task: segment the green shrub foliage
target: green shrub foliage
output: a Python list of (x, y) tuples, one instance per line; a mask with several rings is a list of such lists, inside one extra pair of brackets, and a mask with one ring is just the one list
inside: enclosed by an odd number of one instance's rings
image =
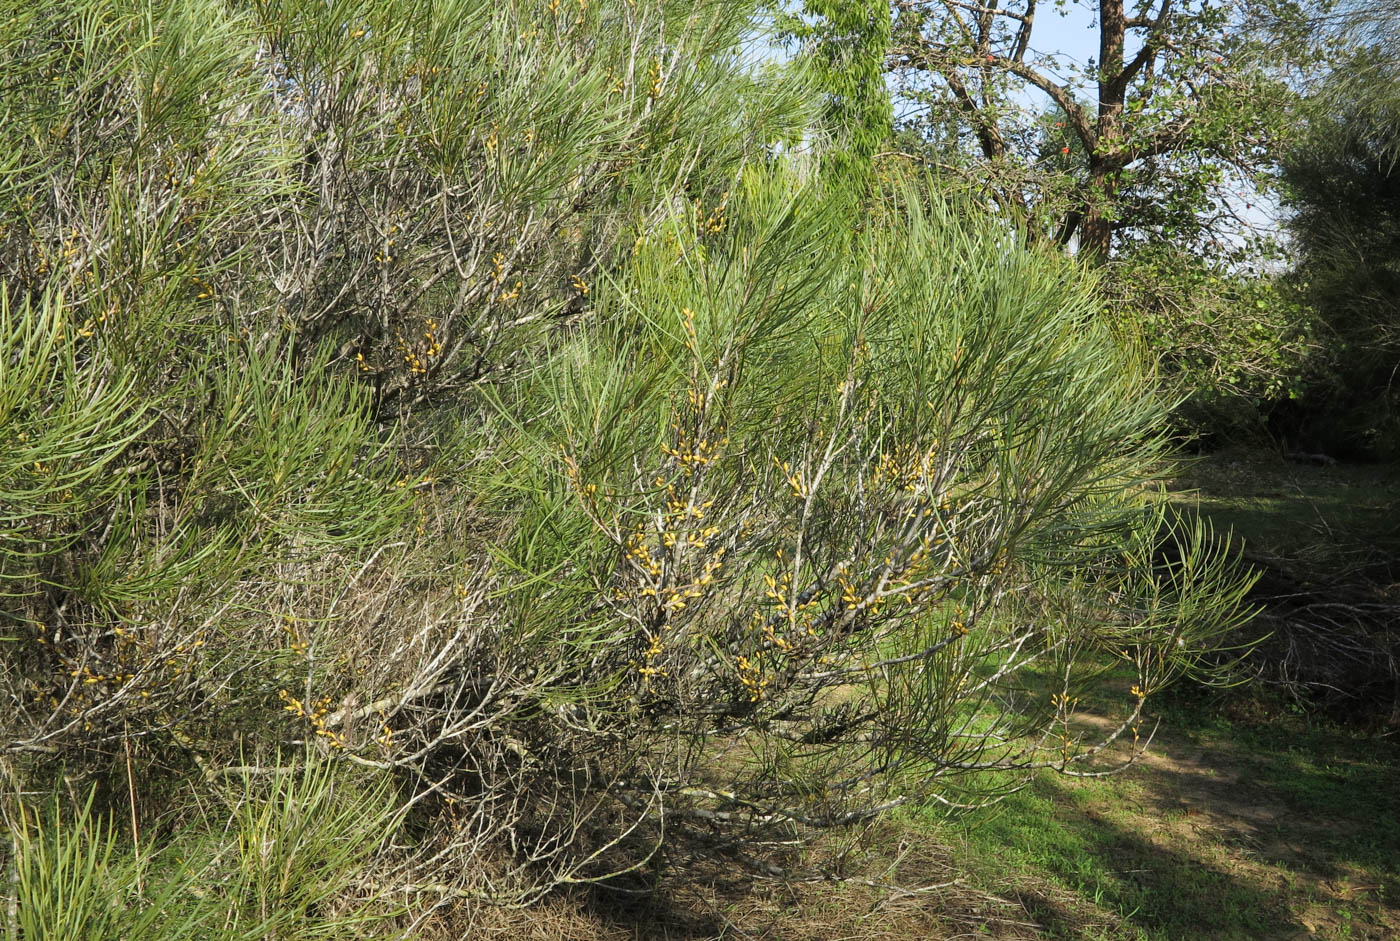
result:
[[(1314, 307), (1323, 328), (1318, 380), (1311, 385), (1299, 423), (1302, 438), (1339, 453), (1392, 460), (1400, 456), (1400, 388), (1395, 384), (1400, 363), (1400, 271), (1396, 271), (1400, 247), (1400, 188), (1396, 162), (1400, 149), (1400, 66), (1386, 45), (1354, 51), (1315, 94), (1307, 127), (1283, 162), (1283, 175), (1293, 213), (1290, 223), (1298, 260), (1291, 279), (1300, 297)], [(1395, 23), (1382, 17), (1380, 30), (1395, 33)]]
[[(202, 827), (220, 802), (241, 834), (237, 924), (293, 936), (351, 896), (387, 891), (419, 914), (457, 897), (523, 905), (556, 885), (631, 872), (682, 833), (846, 825), (913, 798), (968, 804), (992, 798), (1039, 767), (1085, 772), (1117, 741), (1131, 758), (1152, 693), (1205, 663), (1240, 615), (1242, 585), (1207, 534), (1168, 526), (1154, 473), (1167, 455), (1153, 381), (1092, 314), (1093, 282), (1070, 260), (1026, 249), (996, 221), (941, 199), (923, 179), (873, 190), (864, 205), (815, 178), (800, 146), (819, 112), (802, 74), (745, 65), (748, 7), (644, 0), (479, 2), (39, 2), (4, 5), (0, 120), (0, 338), (0, 784), (14, 792), (91, 785), (99, 819), (76, 851), (104, 860), (151, 819)], [(19, 810), (11, 832), (9, 929), (24, 924), (45, 838)], [(1109, 733), (1093, 736), (1074, 720), (1076, 698), (1107, 670), (1124, 685)], [(355, 772), (384, 785), (340, 801), (321, 797)], [(174, 875), (172, 898), (204, 898)]]
[(1164, 245), (1144, 245), (1114, 260), (1105, 274), (1106, 313), (1128, 346), (1138, 346), (1160, 365), (1160, 383), (1175, 401), (1173, 424), (1181, 431), (1209, 443), (1268, 438), (1318, 375), (1319, 320), (1280, 277), (1227, 270), (1180, 249)]
[(854, 252), (834, 250), (849, 223), (815, 194), (758, 174), (748, 176), (724, 228), (713, 236), (684, 216), (644, 237), (624, 274), (601, 298), (601, 328), (569, 340), (519, 390), (516, 466), (531, 468), (527, 504), (507, 503), (520, 528), (506, 552), (518, 569), (552, 573), (518, 617), (523, 643), (553, 657), (586, 728), (609, 727), (691, 758), (704, 789), (656, 772), (637, 779), (682, 805), (703, 797), (798, 822), (847, 822), (918, 793), (960, 802), (985, 793), (987, 770), (1073, 769), (1091, 753), (1064, 722), (1084, 682), (1114, 659), (1136, 671), (1117, 734), (1135, 734), (1144, 697), (1195, 664), (1237, 612), (1238, 591), (1199, 544), (1168, 565), (1151, 558), (1163, 521), (1149, 469), (1162, 455), (1162, 411), (1149, 375), (1124, 356), (1092, 315), (1092, 291), (1080, 271), (1057, 257), (1025, 251), (1002, 232), (896, 190)]

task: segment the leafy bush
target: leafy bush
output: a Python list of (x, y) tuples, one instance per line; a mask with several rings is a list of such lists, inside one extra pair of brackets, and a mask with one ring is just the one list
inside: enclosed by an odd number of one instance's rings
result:
[(1396, 159), (1400, 152), (1400, 68), (1384, 48), (1358, 50), (1317, 93), (1306, 129), (1283, 163), (1284, 177), (1294, 214), (1289, 224), (1296, 244), (1297, 265), (1290, 279), (1301, 297), (1315, 308), (1323, 327), (1320, 377), (1309, 390), (1301, 423), (1303, 432), (1335, 449), (1375, 458), (1400, 458), (1400, 387), (1395, 383), (1400, 362), (1400, 272), (1395, 265), (1400, 243), (1400, 190)]
[(600, 326), (561, 346), (509, 406), (519, 450), (513, 484), (530, 499), (505, 503), (519, 528), (506, 557), (517, 570), (548, 575), (516, 618), (534, 664), (555, 664), (574, 727), (635, 740), (628, 758), (669, 745), (647, 772), (627, 770), (637, 807), (652, 799), (705, 822), (727, 814), (814, 823), (848, 822), (921, 793), (953, 801), (987, 796), (987, 770), (1075, 769), (1097, 751), (1064, 725), (1072, 701), (1109, 660), (1131, 666), (1137, 680), (1114, 736), (1136, 729), (1144, 696), (1191, 667), (1238, 616), (1239, 589), (1196, 537), (1178, 562), (1154, 563), (1163, 499), (1149, 486), (1164, 416), (1149, 374), (1124, 357), (1092, 315), (1092, 291), (1080, 272), (1064, 260), (1011, 245), (1001, 230), (897, 191), (852, 253), (840, 250), (849, 222), (831, 205), (783, 179), (751, 175), (719, 234), (707, 234), (684, 215), (640, 241), (631, 266), (603, 296)]
[[(802, 175), (789, 155), (812, 116), (801, 75), (753, 73), (739, 55), (748, 8), (637, 1), (534, 4), (92, 0), (7, 7), (0, 196), (3, 361), (0, 365), (0, 613), (0, 779), (10, 793), (48, 788), (61, 774), (150, 819), (204, 820), (210, 800), (229, 801), (242, 842), (222, 924), (297, 934), (353, 901), (361, 883), (392, 887), (418, 917), (458, 898), (524, 905), (558, 885), (634, 872), (675, 834), (844, 825), (916, 796), (976, 803), (1042, 766), (1083, 771), (1109, 741), (1136, 738), (1148, 696), (1202, 661), (1240, 614), (1241, 585), (1207, 537), (1166, 526), (1154, 474), (1167, 453), (1153, 381), (1092, 314), (1092, 285), (1070, 261), (1023, 248), (998, 223), (930, 196), (925, 181), (880, 192), (865, 207)], [(1134, 685), (1104, 741), (1071, 724), (1075, 696), (1111, 667)], [(361, 801), (317, 798), (349, 769), (388, 783)], [(323, 779), (286, 756), (305, 750), (336, 767)], [(111, 857), (111, 832), (95, 827), (82, 852)], [(229, 777), (276, 783), (230, 797)], [(45, 865), (26, 842), (16, 866)], [(127, 762), (151, 770), (137, 793)]]
[(1166, 395), (1177, 400), (1172, 421), (1181, 431), (1209, 440), (1263, 439), (1271, 434), (1271, 420), (1303, 394), (1317, 373), (1318, 326), (1312, 312), (1277, 278), (1225, 271), (1192, 254), (1164, 246), (1146, 246), (1113, 262), (1105, 277), (1107, 313), (1124, 341), (1159, 364)]

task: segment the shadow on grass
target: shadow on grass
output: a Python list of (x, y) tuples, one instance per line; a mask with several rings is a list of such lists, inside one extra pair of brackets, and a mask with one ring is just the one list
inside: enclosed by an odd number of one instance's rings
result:
[(616, 933), (625, 938), (646, 939), (665, 939), (669, 941), (709, 941), (726, 936), (726, 923), (716, 913), (699, 911), (673, 897), (671, 893), (664, 890), (637, 895), (596, 887), (590, 892), (587, 907), (594, 915), (599, 917)]
[(1260, 612), (1236, 637), (1240, 642), (1261, 641), (1246, 657), (1246, 666), (1267, 690), (1319, 707), (1340, 720), (1400, 727), (1400, 553), (1400, 474), (1378, 474), (1375, 468), (1285, 469), (1267, 465), (1201, 464), (1195, 472), (1200, 489), (1177, 494), (1174, 503), (1178, 515), (1204, 517), (1213, 523), (1219, 540), (1228, 539), (1259, 578), (1246, 600)]
[(1326, 583), (1343, 576), (1377, 582), (1394, 582), (1400, 558), (1400, 467), (1379, 465), (1345, 465), (1334, 467), (1313, 467), (1285, 462), (1266, 455), (1227, 451), (1189, 464), (1177, 482), (1173, 501), (1179, 512), (1198, 513), (1210, 519), (1219, 533), (1231, 532), (1253, 559), (1309, 583)]
[(1151, 780), (1156, 794), (1165, 795), (1171, 789), (1232, 824), (1263, 858), (1333, 880), (1356, 866), (1395, 878), (1400, 872), (1400, 744), (1390, 735), (1368, 733), (1353, 726), (1279, 710), (1265, 719), (1228, 721), (1205, 714), (1200, 703), (1176, 707), (1171, 722), (1188, 730), (1170, 749), (1179, 758), (1173, 782)]
[(1088, 941), (1107, 938), (1284, 938), (1303, 930), (1276, 892), (1266, 891), (1215, 862), (1204, 861), (1172, 840), (1157, 839), (1085, 806), (1084, 791), (1047, 778), (997, 820), (973, 830), (970, 839), (993, 859), (1009, 853), (1016, 867), (1049, 877), (1073, 894), (1069, 900), (1045, 889), (1021, 889), (1013, 894), (1050, 937)]
[(1347, 727), (1279, 715), (1264, 721), (1229, 720), (1177, 706), (1170, 724), (1175, 727), (1142, 762), (1121, 777), (1076, 781), (1046, 775), (1008, 801), (998, 816), (968, 824), (966, 857), (978, 866), (983, 884), (1016, 898), (1047, 936), (1082, 941), (1109, 939), (1398, 938), (1400, 927), (1400, 744)]
[(819, 834), (803, 853), (789, 853), (778, 860), (794, 866), (791, 880), (758, 874), (735, 858), (726, 858), (711, 845), (706, 853), (690, 853), (684, 843), (671, 849), (672, 862), (649, 887), (643, 878), (594, 887), (588, 892), (587, 909), (606, 928), (599, 937), (632, 941), (722, 941), (759, 938), (769, 941), (933, 941), (969, 937), (969, 928), (990, 939), (1025, 941), (1040, 937), (1017, 903), (964, 885), (940, 833), (921, 822), (888, 818), (865, 827)]

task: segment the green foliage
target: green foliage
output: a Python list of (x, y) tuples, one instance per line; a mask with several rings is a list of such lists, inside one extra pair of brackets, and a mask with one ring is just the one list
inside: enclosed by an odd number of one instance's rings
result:
[(1338, 66), (1326, 85), (1319, 90), (1304, 133), (1288, 154), (1283, 171), (1293, 215), (1289, 223), (1298, 259), (1292, 280), (1301, 297), (1313, 306), (1323, 326), (1322, 381), (1315, 384), (1303, 406), (1315, 417), (1305, 425), (1304, 434), (1321, 439), (1332, 449), (1394, 459), (1400, 452), (1400, 394), (1395, 383), (1400, 354), (1400, 184), (1396, 163), (1400, 152), (1400, 68), (1380, 50), (1366, 48)]
[(8, 941), (25, 938), (63, 938), (78, 941), (111, 941), (130, 937), (191, 938), (204, 936), (199, 916), (166, 918), (162, 908), (173, 900), (174, 892), (188, 888), (188, 880), (177, 878), (149, 904), (132, 903), (142, 881), (142, 862), (119, 852), (117, 830), (93, 812), (92, 795), (65, 821), (55, 800), (51, 807), (36, 811), (19, 804), (6, 810), (6, 825), (10, 839), (10, 881), (2, 897), (9, 903), (2, 935)]
[(242, 790), (218, 795), (229, 800), (229, 810), (218, 804), (208, 806), (155, 852), (126, 841), (120, 810), (110, 817), (98, 812), (92, 794), (78, 807), (56, 797), (39, 809), (15, 800), (4, 810), (11, 857), (7, 880), (0, 897), (7, 905), (0, 937), (8, 941), (33, 938), (60, 938), (82, 941), (209, 939), (216, 941), (370, 937), (394, 910), (370, 892), (356, 902), (338, 898), (353, 894), (367, 860), (399, 820), (390, 789), (381, 777), (360, 785), (322, 760), (307, 764), (242, 770)]
[(1181, 430), (1208, 440), (1264, 439), (1270, 432), (1270, 420), (1282, 405), (1299, 399), (1314, 375), (1317, 344), (1315, 318), (1277, 278), (1232, 273), (1179, 249), (1164, 245), (1144, 246), (1114, 261), (1105, 278), (1106, 313), (1127, 343), (1158, 363), (1167, 396), (1177, 399), (1173, 421)]
[[(741, 160), (799, 132), (805, 117), (790, 82), (757, 82), (734, 54), (748, 15), (744, 5), (616, 2), (557, 4), (286, 2), (245, 9), (208, 0), (144, 7), (106, 0), (82, 5), (84, 28), (70, 35), (71, 3), (16, 4), (3, 53), (16, 70), (5, 101), (7, 166), (6, 276), (16, 297), (38, 293), (61, 265), (69, 303), (157, 363), (173, 342), (207, 343), (199, 327), (261, 342), (268, 329), (287, 332), (299, 358), (331, 344), (339, 367), (353, 366), (374, 385), (377, 406), (405, 410), (443, 388), (459, 388), (490, 374), (547, 325), (577, 313), (625, 227), (669, 198), (685, 195), (716, 203)], [(133, 332), (129, 310), (167, 307), (166, 329), (154, 337)], [(189, 314), (168, 320), (177, 297)]]
[[(568, 673), (584, 725), (665, 743), (695, 766), (656, 764), (645, 788), (690, 795), (699, 805), (727, 800), (765, 817), (813, 823), (852, 821), (917, 792), (977, 801), (998, 788), (981, 771), (1074, 768), (1094, 754), (1088, 742), (1058, 733), (1073, 697), (1114, 659), (1133, 665), (1144, 696), (1191, 668), (1240, 615), (1241, 584), (1230, 577), (1227, 560), (1198, 533), (1173, 534), (1181, 561), (1158, 564), (1162, 503), (1147, 483), (1163, 449), (1153, 377), (1119, 352), (1110, 333), (1094, 321), (1091, 287), (1069, 262), (1019, 247), (997, 227), (903, 191), (888, 194), (879, 222), (852, 252), (839, 251), (850, 211), (781, 177), (752, 175), (736, 197), (722, 235), (696, 239), (691, 218), (674, 219), (639, 243), (631, 268), (599, 301), (609, 313), (597, 329), (562, 346), (509, 409), (525, 416), (517, 466), (535, 466), (529, 502), (510, 506), (527, 541), (511, 549), (519, 569), (549, 574), (531, 598), (532, 643), (577, 663)], [(1128, 697), (1118, 735), (1138, 723), (1143, 697)], [(1055, 688), (1030, 693), (1028, 674), (1046, 666)], [(746, 754), (738, 764), (711, 765), (715, 755)]]
[(1032, 2), (985, 7), (940, 0), (899, 5), (892, 49), (912, 153), (924, 153), (953, 181), (990, 196), (1032, 235), (1066, 245), (1073, 241), (1090, 256), (1106, 261), (1116, 246), (1146, 239), (1222, 254), (1230, 251), (1252, 198), (1248, 192), (1271, 190), (1273, 152), (1292, 128), (1289, 108), (1298, 98), (1294, 70), (1314, 66), (1321, 49), (1298, 4), (1288, 0), (1258, 4), (1225, 0), (1179, 5), (1167, 2), (1126, 5), (1119, 0), (1078, 4), (1094, 21), (1100, 53), (1082, 64), (1042, 48), (1036, 30), (1051, 11)]
[[(1241, 616), (1242, 583), (1205, 535), (1170, 528), (1154, 476), (1168, 452), (1154, 380), (1094, 315), (1094, 281), (1060, 254), (1027, 249), (1000, 224), (915, 182), (853, 199), (831, 180), (805, 181), (787, 157), (815, 122), (807, 76), (743, 66), (749, 7), (636, 1), (512, 2), (45, 2), (5, 5), (0, 96), (0, 333), (10, 344), (0, 368), (0, 616), (0, 783), (17, 795), (65, 778), (108, 794), (136, 791), (128, 764), (151, 770), (140, 800), (218, 886), (171, 909), (212, 912), (229, 933), (333, 934), (355, 920), (368, 871), (427, 910), (460, 898), (526, 905), (554, 886), (628, 874), (687, 826), (840, 825), (920, 794), (977, 800), (1041, 766), (1074, 772), (1097, 752), (1069, 730), (1070, 702), (1111, 662), (1137, 678), (1114, 735), (1131, 736), (1152, 693), (1200, 664)], [(81, 884), (124, 885), (113, 832), (93, 822), (67, 858)], [(878, 96), (837, 101), (840, 121), (857, 164), (877, 145)], [(857, 19), (852, 77), (869, 70), (880, 18)], [(343, 768), (403, 787), (347, 788)], [(287, 768), (281, 756), (305, 749), (311, 769)]]
[(125, 482), (111, 471), (124, 449), (152, 423), (133, 400), (133, 380), (112, 383), (94, 371), (80, 370), (74, 344), (64, 340), (63, 302), (53, 296), (42, 298), (37, 311), (24, 301), (20, 310), (12, 310), (8, 297), (0, 297), (0, 338), (8, 354), (0, 364), (0, 422), (6, 444), (0, 463), (0, 497), (6, 508), (0, 535), (0, 577), (8, 595), (34, 579), (45, 559), (69, 549), (79, 538), (88, 515), (107, 506), (125, 490)]
[[(296, 3), (247, 6), (192, 0), (147, 5), (95, 0), (6, 5), (0, 50), (9, 78), (0, 90), (5, 160), (0, 167), (4, 360), (0, 365), (0, 483), (6, 506), (0, 536), (8, 663), (0, 675), (16, 706), (1, 722), (11, 753), (41, 756), (105, 746), (129, 723), (156, 728), (167, 745), (203, 749), (232, 738), (227, 724), (283, 709), (273, 694), (290, 686), (288, 653), (306, 640), (286, 623), (328, 623), (348, 580), (388, 546), (423, 532), (421, 424), (391, 422), (432, 397), (453, 395), (506, 367), (557, 324), (587, 314), (590, 286), (637, 217), (691, 194), (716, 214), (738, 165), (803, 123), (795, 84), (749, 75), (734, 52), (748, 15), (735, 4), (443, 4)], [(257, 682), (210, 679), (237, 661)]]
[[(233, 795), (229, 832), (213, 835), (227, 846), (233, 875), (225, 892), (225, 923), (248, 935), (283, 938), (352, 937), (354, 930), (384, 919), (386, 908), (371, 890), (368, 898), (344, 898), (372, 863), (372, 857), (400, 824), (403, 813), (391, 783), (382, 773), (345, 767), (313, 758), (303, 765), (246, 768), (241, 775), (241, 790)], [(223, 858), (226, 853), (213, 853), (211, 858)]]
[(884, 84), (885, 58), (890, 42), (890, 9), (886, 0), (807, 0), (802, 15), (783, 15), (779, 23), (785, 38), (802, 46), (804, 64), (810, 69), (824, 100), (823, 123), (832, 140), (822, 158), (831, 191), (863, 193), (870, 186), (872, 158), (892, 136), (892, 102)]

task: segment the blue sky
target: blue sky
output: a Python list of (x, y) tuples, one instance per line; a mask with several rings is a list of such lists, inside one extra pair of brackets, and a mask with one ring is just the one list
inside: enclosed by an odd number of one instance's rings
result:
[(1094, 25), (1095, 17), (1092, 11), (1076, 4), (1066, 5), (1063, 17), (1057, 10), (1050, 8), (1039, 10), (1036, 18), (1031, 49), (1042, 54), (1055, 54), (1062, 58), (1069, 59), (1083, 67), (1091, 57), (1096, 57), (1098, 52), (1098, 32)]

